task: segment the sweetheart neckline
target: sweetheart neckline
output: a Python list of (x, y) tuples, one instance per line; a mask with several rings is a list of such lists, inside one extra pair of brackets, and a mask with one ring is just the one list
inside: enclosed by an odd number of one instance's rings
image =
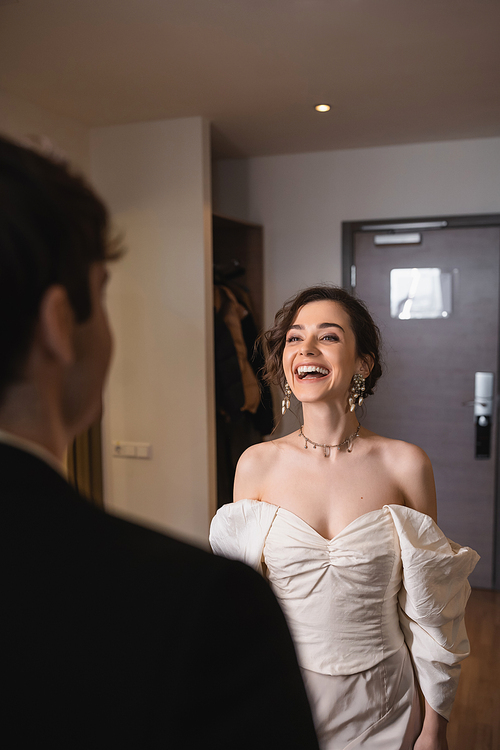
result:
[[(250, 501), (276, 508), (276, 513), (280, 510), (285, 511), (296, 518), (311, 530), (311, 531), (325, 542), (329, 544), (336, 540), (341, 535), (358, 521), (374, 513), (380, 513), (386, 509), (390, 508), (389, 504), (384, 505), (382, 508), (369, 511), (359, 516), (348, 524), (339, 532), (331, 538), (325, 537), (300, 516), (284, 507), (272, 504), (265, 501), (249, 499)], [(395, 507), (404, 508), (420, 515), (427, 515), (406, 506), (397, 504)]]
[(329, 544), (333, 542), (357, 522), (375, 513), (380, 514), (388, 506), (383, 506), (382, 508), (369, 511), (359, 516), (349, 523), (340, 531), (332, 537), (328, 538), (319, 533), (317, 530), (301, 517), (295, 513), (281, 506), (277, 506), (278, 510), (282, 510), (293, 516), (306, 526), (317, 536), (325, 542)]

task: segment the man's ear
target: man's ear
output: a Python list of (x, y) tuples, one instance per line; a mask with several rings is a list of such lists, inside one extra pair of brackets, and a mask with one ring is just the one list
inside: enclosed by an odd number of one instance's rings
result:
[(39, 319), (39, 328), (41, 339), (41, 344), (47, 353), (63, 365), (68, 366), (74, 363), (75, 359), (74, 337), (75, 329), (75, 316), (65, 288), (60, 285), (53, 285), (47, 289), (41, 301)]

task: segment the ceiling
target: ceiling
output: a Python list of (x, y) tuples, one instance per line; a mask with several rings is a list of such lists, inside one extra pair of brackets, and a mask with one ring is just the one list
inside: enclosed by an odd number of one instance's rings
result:
[[(0, 0), (0, 89), (91, 126), (202, 115), (212, 122), (215, 156), (238, 157), (338, 149), (500, 135), (500, 0)], [(315, 113), (314, 104), (325, 101), (332, 105), (330, 113)]]

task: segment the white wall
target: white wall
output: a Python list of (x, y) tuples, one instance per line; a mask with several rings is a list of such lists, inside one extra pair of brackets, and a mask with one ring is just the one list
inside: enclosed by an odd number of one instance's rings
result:
[(300, 288), (322, 281), (341, 283), (341, 221), (435, 215), (500, 212), (500, 138), (399, 146), (220, 161), (214, 164), (213, 210), (223, 214), (263, 224), (265, 240), (265, 320), (268, 325), (283, 301)]
[[(208, 126), (200, 117), (93, 129), (91, 133), (91, 172), (93, 182), (110, 207), (116, 228), (124, 233), (127, 255), (113, 267), (109, 295), (110, 316), (117, 340), (110, 376), (104, 421), (104, 458), (106, 507), (112, 511), (167, 530), (195, 542), (206, 544), (209, 520), (215, 507), (213, 369), (212, 362), (211, 235), (210, 172)], [(111, 457), (111, 440), (146, 442), (153, 444), (152, 461)]]
[(46, 136), (60, 152), (64, 154), (76, 168), (87, 174), (89, 170), (89, 128), (82, 124), (68, 118), (56, 115), (25, 100), (0, 91), (0, 134), (15, 139), (20, 139), (32, 136)]

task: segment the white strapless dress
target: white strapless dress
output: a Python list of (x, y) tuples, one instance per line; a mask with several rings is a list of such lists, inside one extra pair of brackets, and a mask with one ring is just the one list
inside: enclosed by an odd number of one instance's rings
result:
[(477, 552), (449, 541), (429, 516), (403, 506), (388, 505), (359, 517), (332, 539), (325, 539), (297, 515), (281, 507), (253, 500), (243, 500), (220, 508), (211, 524), (210, 541), (214, 553), (243, 561), (267, 576), (288, 620), (314, 716), (322, 750), (411, 750), (421, 727), (419, 700), (415, 682), (415, 672), (425, 699), (441, 715), (448, 719), (458, 683), (461, 661), (470, 652), (463, 617), (470, 590), (467, 578), (479, 559)]

